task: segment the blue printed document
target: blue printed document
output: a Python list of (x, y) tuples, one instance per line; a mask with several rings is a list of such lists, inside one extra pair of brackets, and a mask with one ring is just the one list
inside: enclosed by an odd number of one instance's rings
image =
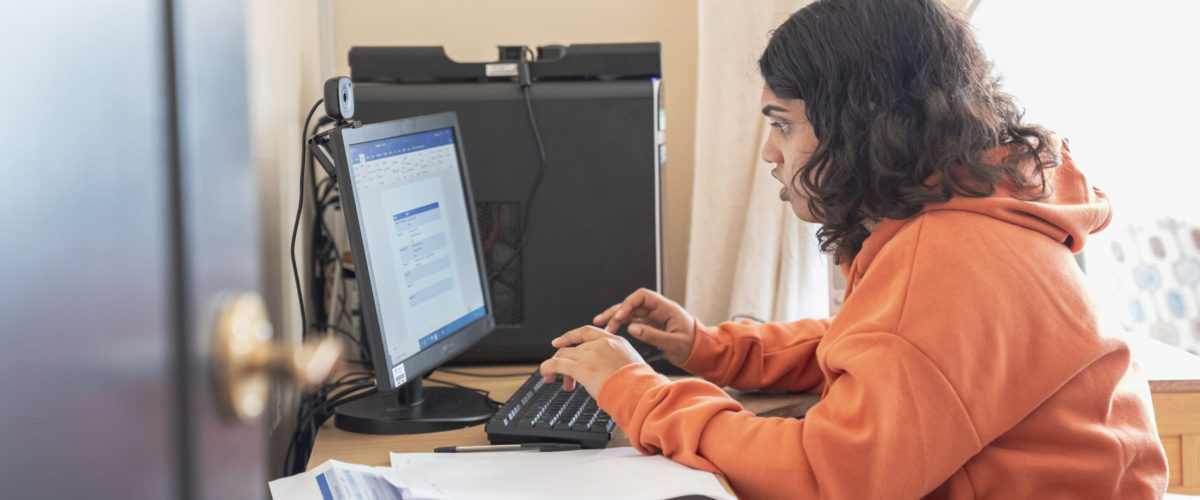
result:
[(373, 467), (330, 460), (307, 472), (271, 481), (269, 487), (273, 500), (399, 500), (413, 498), (408, 489), (400, 485), (395, 477), (388, 477), (394, 469), (386, 467)]

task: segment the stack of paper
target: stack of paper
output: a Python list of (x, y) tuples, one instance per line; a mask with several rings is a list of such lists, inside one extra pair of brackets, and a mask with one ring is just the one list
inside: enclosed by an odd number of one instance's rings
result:
[(430, 453), (392, 453), (391, 458), (393, 468), (404, 483), (419, 498), (487, 499), (491, 500), (518, 499), (642, 499), (658, 500), (691, 495), (733, 500), (734, 496), (725, 491), (713, 474), (689, 468), (659, 455), (642, 455), (630, 446), (606, 449), (540, 453), (536, 452), (495, 452), (456, 454)]
[(629, 447), (607, 449), (554, 452), (398, 453), (391, 454), (392, 467), (372, 467), (329, 461), (308, 472), (270, 482), (271, 494), (277, 500), (331, 500), (354, 499), (371, 500), (416, 499), (423, 500), (522, 499), (637, 499), (658, 500), (688, 496), (705, 497), (722, 500), (733, 500), (712, 474), (683, 466), (659, 455), (643, 455)]

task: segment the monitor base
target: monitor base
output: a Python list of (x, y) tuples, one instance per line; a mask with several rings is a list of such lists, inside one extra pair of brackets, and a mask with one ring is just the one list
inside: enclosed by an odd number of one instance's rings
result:
[(422, 389), (418, 380), (410, 383), (399, 391), (377, 393), (341, 405), (336, 408), (334, 420), (335, 426), (346, 431), (365, 434), (414, 434), (443, 431), (483, 424), (492, 416), (496, 409), (484, 395), (470, 389), (447, 387), (430, 387)]

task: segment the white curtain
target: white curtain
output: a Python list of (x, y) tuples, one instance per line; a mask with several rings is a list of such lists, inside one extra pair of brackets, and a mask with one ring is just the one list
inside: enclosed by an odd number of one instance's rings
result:
[[(768, 130), (759, 105), (763, 84), (756, 65), (771, 30), (811, 0), (698, 0), (698, 69), (694, 190), (687, 276), (686, 308), (709, 325), (740, 315), (775, 321), (827, 316), (841, 304), (841, 271), (830, 267), (830, 259), (819, 251), (815, 232), (818, 226), (800, 222), (777, 196), (780, 184), (769, 176), (770, 166), (761, 160), (759, 152)], [(981, 0), (946, 0), (948, 4), (968, 17)]]
[(818, 251), (814, 226), (798, 220), (777, 195), (781, 185), (769, 175), (770, 166), (760, 159), (760, 150), (768, 129), (759, 108), (763, 84), (756, 64), (773, 28), (811, 0), (761, 0), (750, 2), (731, 0), (700, 0), (698, 6), (698, 70), (694, 192), (687, 278), (686, 307), (702, 321), (713, 324), (741, 314), (767, 320), (788, 320), (829, 315), (828, 260)]

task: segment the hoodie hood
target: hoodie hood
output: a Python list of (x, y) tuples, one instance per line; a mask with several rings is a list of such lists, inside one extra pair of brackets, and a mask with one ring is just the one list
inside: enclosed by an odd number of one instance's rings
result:
[(1082, 173), (1076, 167), (1065, 142), (1060, 145), (1061, 162), (1059, 166), (1045, 170), (1048, 185), (1052, 188), (1052, 196), (1038, 201), (1026, 201), (1014, 197), (1011, 190), (998, 185), (995, 195), (979, 198), (955, 197), (945, 202), (926, 205), (918, 214), (902, 220), (886, 219), (879, 223), (872, 234), (865, 240), (859, 253), (844, 269), (850, 282), (862, 275), (880, 250), (903, 226), (926, 213), (938, 211), (974, 212), (1042, 233), (1067, 247), (1073, 252), (1081, 251), (1088, 236), (1105, 228), (1111, 219), (1112, 211), (1108, 198), (1101, 191), (1090, 186)]

